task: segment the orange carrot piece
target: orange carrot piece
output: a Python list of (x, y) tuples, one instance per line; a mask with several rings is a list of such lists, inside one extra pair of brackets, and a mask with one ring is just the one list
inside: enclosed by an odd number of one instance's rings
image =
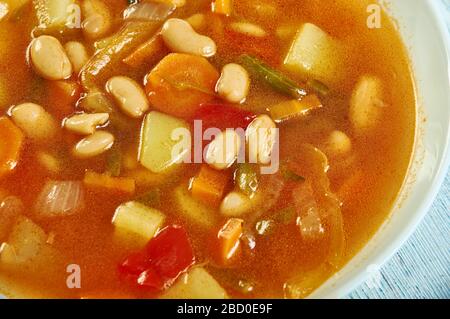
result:
[(5, 117), (0, 117), (0, 178), (6, 174), (14, 169), (17, 165), (20, 157), (20, 153), (24, 142), (25, 137), (23, 133), (9, 118)]
[(191, 186), (191, 192), (193, 197), (199, 200), (204, 203), (208, 204), (212, 206), (218, 206), (222, 199), (231, 177), (229, 171), (219, 171), (212, 168), (207, 165), (203, 165), (200, 170), (199, 174), (193, 179)]
[(239, 246), (239, 241), (243, 233), (243, 220), (238, 218), (230, 218), (218, 233), (218, 236), (220, 248), (220, 256), (222, 261), (227, 261), (232, 258)]
[(160, 35), (158, 34), (149, 40), (141, 45), (128, 56), (122, 60), (123, 62), (128, 65), (135, 68), (140, 67), (144, 64), (152, 64), (156, 63), (169, 53)]
[(83, 182), (87, 187), (95, 189), (100, 189), (112, 191), (120, 193), (127, 194), (131, 195), (135, 193), (135, 180), (131, 178), (125, 177), (114, 177), (106, 173), (102, 174), (87, 170), (85, 174)]
[(212, 10), (214, 13), (221, 14), (228, 16), (231, 15), (233, 6), (232, 4), (232, 0), (214, 0), (212, 4)]
[(49, 104), (51, 113), (61, 120), (70, 115), (74, 113), (76, 110), (75, 106), (82, 93), (82, 89), (80, 85), (74, 81), (67, 80), (63, 81), (46, 81), (47, 99), (47, 106)]
[(205, 58), (186, 54), (173, 53), (168, 55), (163, 59), (159, 63), (146, 77), (146, 92), (150, 102), (155, 109), (170, 115), (183, 118), (190, 118), (200, 109), (201, 104), (211, 102), (215, 97), (215, 86), (220, 76), (217, 70)]

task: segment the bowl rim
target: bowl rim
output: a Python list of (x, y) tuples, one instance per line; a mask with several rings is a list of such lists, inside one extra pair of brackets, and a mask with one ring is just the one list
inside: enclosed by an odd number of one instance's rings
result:
[[(450, 166), (450, 128), (445, 139), (445, 145), (443, 149), (443, 155), (437, 166), (435, 173), (429, 184), (428, 190), (425, 194), (409, 220), (398, 232), (396, 236), (380, 251), (375, 253), (369, 257), (372, 264), (382, 267), (402, 248), (406, 241), (410, 238), (429, 211), (433, 203), (443, 184)], [(368, 272), (361, 269), (357, 270), (349, 279), (338, 284), (339, 286), (332, 284), (333, 292), (322, 292), (321, 290), (328, 282), (333, 280), (344, 269), (349, 266), (349, 263), (366, 248), (379, 231), (381, 231), (388, 220), (379, 227), (377, 231), (358, 253), (342, 268), (326, 282), (321, 285), (317, 290), (313, 292), (309, 298), (319, 298), (323, 299), (330, 298), (345, 298), (362, 284), (369, 279), (370, 275)], [(440, 1), (426, 0), (425, 3), (435, 23), (436, 28), (438, 32), (437, 37), (443, 45), (445, 55), (450, 62), (450, 36), (448, 27), (443, 13), (445, 11), (444, 4)], [(449, 82), (450, 82), (450, 63), (445, 71)], [(418, 132), (416, 128), (415, 149), (417, 146)], [(421, 99), (420, 90), (417, 89), (418, 98)], [(408, 169), (407, 176), (411, 173), (411, 165)], [(450, 96), (446, 106), (450, 107)], [(420, 79), (415, 78), (415, 86)], [(395, 203), (392, 211), (396, 210)], [(415, 160), (412, 157), (411, 161)]]

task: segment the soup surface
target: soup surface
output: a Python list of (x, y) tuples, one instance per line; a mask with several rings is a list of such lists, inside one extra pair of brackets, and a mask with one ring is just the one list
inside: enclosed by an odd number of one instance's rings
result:
[(392, 21), (369, 0), (320, 0), (161, 0), (157, 1), (95, 0), (0, 0), (0, 244), (0, 289), (5, 295), (74, 298), (304, 298), (344, 265), (366, 243), (388, 215), (402, 185), (408, 167), (414, 139), (415, 117), (415, 92), (406, 52)]

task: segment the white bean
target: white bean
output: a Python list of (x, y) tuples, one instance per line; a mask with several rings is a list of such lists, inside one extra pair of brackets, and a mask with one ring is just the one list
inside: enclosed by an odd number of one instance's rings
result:
[(375, 127), (379, 120), (382, 113), (382, 109), (384, 105), (383, 98), (383, 89), (381, 81), (379, 78), (373, 76), (365, 75), (358, 82), (353, 92), (350, 103), (349, 116), (351, 122), (354, 128), (357, 132), (366, 132)]
[(121, 76), (117, 76), (110, 79), (106, 84), (106, 89), (115, 99), (119, 105), (122, 111), (129, 116), (134, 118), (138, 118), (142, 116), (149, 108), (149, 102), (145, 93), (138, 83), (131, 79), (127, 77)]
[(217, 48), (215, 42), (209, 37), (198, 34), (187, 21), (179, 19), (173, 18), (166, 21), (162, 29), (161, 34), (164, 41), (168, 48), (170, 48), (173, 52), (184, 53), (206, 57), (211, 57), (216, 54)]
[(112, 24), (112, 18), (111, 13), (109, 9), (102, 1), (98, 0), (84, 0), (82, 6), (84, 20), (82, 24), (83, 31), (86, 37), (90, 39), (96, 39), (100, 38), (104, 36), (108, 33), (111, 28)]
[(246, 139), (248, 147), (249, 159), (251, 163), (265, 164), (269, 164), (271, 161), (272, 154), (275, 144), (277, 140), (277, 131), (275, 122), (267, 115), (260, 115), (251, 122), (247, 128), (246, 133)]
[(236, 22), (230, 24), (230, 28), (234, 31), (248, 36), (255, 37), (263, 37), (267, 36), (267, 34), (265, 30), (261, 27), (257, 25), (251, 23), (245, 22)]
[(114, 142), (114, 137), (111, 133), (103, 131), (98, 131), (93, 134), (85, 138), (78, 142), (74, 148), (73, 153), (76, 157), (81, 158), (86, 158), (93, 157), (99, 155), (108, 150), (113, 146)]
[(250, 199), (245, 195), (239, 192), (233, 191), (226, 195), (222, 202), (220, 208), (220, 212), (224, 215), (230, 217), (238, 217), (245, 214), (251, 210), (252, 206)]
[(223, 98), (229, 102), (234, 103), (243, 103), (248, 95), (250, 84), (250, 78), (248, 73), (243, 67), (238, 64), (231, 63), (224, 66), (222, 70), (221, 76), (217, 83), (216, 88), (217, 93)]
[(68, 56), (68, 57), (72, 64), (73, 69), (75, 73), (79, 73), (80, 71), (87, 62), (89, 58), (87, 51), (85, 47), (82, 43), (74, 41), (70, 41), (65, 44), (64, 47)]
[(64, 127), (71, 132), (80, 134), (85, 135), (93, 134), (98, 126), (103, 125), (107, 123), (109, 119), (109, 113), (99, 113), (89, 114), (83, 113), (85, 114), (77, 114), (72, 116), (68, 118), (64, 121)]
[(233, 130), (227, 130), (220, 133), (215, 138), (207, 147), (205, 158), (206, 162), (214, 168), (218, 170), (223, 170), (230, 167), (234, 163), (237, 158), (239, 154), (241, 143), (241, 139), (239, 135)]
[(351, 140), (344, 132), (335, 130), (331, 133), (328, 139), (326, 144), (327, 150), (329, 150), (332, 154), (336, 155), (340, 155), (348, 153), (351, 150), (352, 144)]
[(58, 128), (56, 123), (52, 116), (41, 106), (33, 103), (25, 103), (13, 107), (10, 111), (11, 117), (15, 124), (24, 132), (26, 136), (36, 141), (45, 142), (56, 134)]
[(51, 36), (44, 35), (32, 40), (30, 47), (30, 53), (31, 61), (36, 72), (43, 77), (50, 80), (61, 80), (69, 78), (73, 73), (72, 65), (64, 49), (59, 40)]

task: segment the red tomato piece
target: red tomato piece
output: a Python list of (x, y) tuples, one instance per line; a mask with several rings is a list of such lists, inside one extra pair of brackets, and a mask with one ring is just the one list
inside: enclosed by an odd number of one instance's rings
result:
[(146, 249), (152, 265), (153, 269), (161, 276), (168, 279), (173, 279), (177, 277), (194, 262), (193, 252), (186, 232), (182, 227), (176, 226), (169, 226), (164, 229), (154, 238), (149, 242)]
[(132, 254), (125, 259), (119, 266), (119, 274), (136, 282), (137, 285), (146, 288), (159, 291), (169, 286), (182, 273), (195, 262), (192, 248), (188, 239), (186, 231), (181, 226), (169, 226), (160, 231), (147, 245), (143, 250)]
[(213, 127), (222, 130), (229, 128), (234, 128), (232, 129), (241, 128), (246, 129), (247, 127), (255, 117), (255, 115), (248, 111), (240, 109), (236, 107), (224, 104), (205, 104), (197, 111), (192, 120), (202, 120), (203, 129), (207, 129)]

